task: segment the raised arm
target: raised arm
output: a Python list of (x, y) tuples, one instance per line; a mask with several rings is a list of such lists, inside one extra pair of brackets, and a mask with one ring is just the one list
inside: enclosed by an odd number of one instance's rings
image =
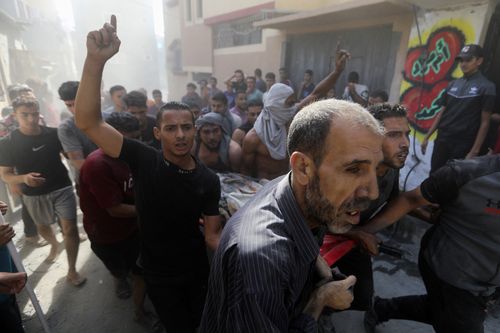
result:
[(115, 158), (120, 154), (123, 142), (123, 136), (112, 127), (103, 121), (101, 114), (101, 108), (100, 87), (102, 79), (102, 75), (106, 61), (118, 52), (121, 43), (116, 33), (116, 17), (112, 14), (110, 24), (106, 23), (100, 30), (88, 32), (87, 41), (87, 56), (85, 60), (83, 71), (75, 103), (75, 120), (77, 127), (83, 131), (88, 137), (108, 155)]
[(300, 102), (298, 104), (297, 108), (298, 110), (326, 95), (329, 90), (335, 85), (337, 81), (344, 69), (347, 61), (350, 55), (347, 51), (343, 50), (338, 50), (336, 56), (336, 62), (335, 69), (316, 86), (312, 93), (305, 98)]

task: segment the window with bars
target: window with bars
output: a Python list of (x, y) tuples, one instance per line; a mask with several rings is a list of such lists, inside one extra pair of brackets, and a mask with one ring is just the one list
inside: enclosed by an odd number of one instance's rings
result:
[(262, 14), (259, 13), (248, 17), (228, 22), (224, 22), (213, 26), (213, 30), (214, 48), (221, 48), (246, 45), (255, 44), (260, 44), (262, 41), (262, 29), (259, 27), (254, 27), (253, 22), (262, 20), (264, 18)]

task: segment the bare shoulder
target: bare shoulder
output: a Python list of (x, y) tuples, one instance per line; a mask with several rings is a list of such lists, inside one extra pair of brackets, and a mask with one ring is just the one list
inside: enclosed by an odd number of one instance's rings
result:
[(261, 141), (256, 132), (255, 129), (251, 129), (245, 136), (243, 140), (243, 149), (245, 150), (249, 149), (256, 150)]

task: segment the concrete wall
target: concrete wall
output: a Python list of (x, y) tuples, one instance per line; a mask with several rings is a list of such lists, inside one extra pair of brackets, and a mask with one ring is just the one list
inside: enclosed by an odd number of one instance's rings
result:
[[(421, 33), (421, 42), (418, 37), (417, 24), (413, 23), (404, 64), (404, 77), (400, 89), (400, 98), (402, 103), (409, 108), (409, 119), (413, 130), (412, 139), (412, 144), (407, 162), (401, 173), (401, 185), (405, 185), (406, 190), (415, 188), (427, 177), (430, 169), (430, 162), (435, 134), (432, 138), (425, 155), (421, 154), (420, 144), (425, 134), (432, 125), (440, 108), (435, 104), (438, 98), (450, 81), (463, 76), (454, 59), (464, 44), (473, 43), (481, 43), (491, 16), (491, 11), (489, 2), (478, 3), (468, 5), (437, 10), (420, 10), (418, 14), (418, 22)], [(419, 57), (425, 49), (429, 54), (427, 64), (422, 64)], [(417, 105), (421, 99), (421, 106)], [(407, 176), (412, 168), (411, 174)]]
[(263, 76), (268, 72), (274, 72), (278, 77), (278, 70), (281, 64), (281, 46), (285, 39), (285, 35), (276, 30), (266, 29), (263, 32), (263, 43), (259, 44), (219, 49), (214, 51), (214, 74), (218, 79), (220, 83), (218, 88), (223, 89), (222, 81), (233, 73), (234, 69), (242, 69), (246, 75), (253, 75), (254, 69), (259, 68), (263, 71)]
[(203, 0), (203, 6), (204, 18), (208, 18), (225, 14), (244, 9), (260, 5), (269, 3), (275, 1), (269, 0), (240, 0), (236, 1), (220, 0)]

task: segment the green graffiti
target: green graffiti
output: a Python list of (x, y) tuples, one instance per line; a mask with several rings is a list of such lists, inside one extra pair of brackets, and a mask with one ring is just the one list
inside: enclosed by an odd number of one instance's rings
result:
[(423, 57), (419, 57), (414, 63), (412, 67), (412, 76), (417, 77), (427, 75), (431, 69), (436, 73), (439, 73), (442, 64), (450, 59), (450, 52), (449, 47), (444, 38), (440, 38), (436, 43), (435, 50), (431, 51), (426, 61)]
[(419, 112), (415, 113), (415, 118), (418, 120), (426, 120), (431, 119), (435, 117), (437, 113), (441, 108), (442, 107), (440, 102), (447, 89), (443, 89), (432, 102), (429, 108), (425, 107), (421, 110)]

